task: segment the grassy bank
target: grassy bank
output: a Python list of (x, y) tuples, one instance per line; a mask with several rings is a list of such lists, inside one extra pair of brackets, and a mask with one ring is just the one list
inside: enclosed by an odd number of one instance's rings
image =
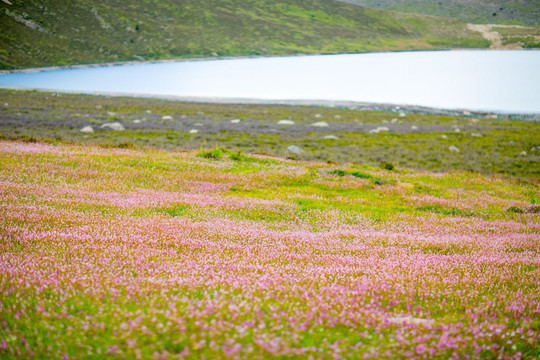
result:
[(478, 33), (468, 31), (463, 22), (418, 15), (392, 13), (334, 1), (316, 0), (249, 1), (227, 0), (182, 1), (162, 0), (149, 2), (131, 0), (120, 3), (113, 1), (92, 2), (87, 0), (70, 2), (20, 0), (11, 2), (0, 2), (0, 70), (29, 67), (149, 59), (189, 58), (215, 56), (266, 55), (308, 53), (332, 53), (482, 47), (490, 46)]
[[(208, 104), (129, 98), (119, 98), (1, 90), (0, 94), (3, 100), (0, 104), (0, 134), (5, 139), (43, 139), (48, 141), (99, 144), (110, 146), (153, 147), (173, 150), (208, 149), (220, 147), (236, 151), (327, 162), (377, 165), (381, 162), (391, 162), (397, 167), (436, 171), (463, 170), (536, 179), (540, 178), (540, 140), (538, 124), (517, 119), (495, 119), (473, 115), (461, 116), (449, 116), (407, 113), (400, 110), (388, 111), (364, 111), (348, 109), (307, 106), (233, 105)], [(125, 131), (111, 131), (101, 125), (117, 121), (124, 126)], [(295, 155), (287, 150), (292, 144), (300, 147), (305, 153)], [(291, 119), (295, 125), (279, 125), (278, 120)], [(94, 133), (84, 133), (80, 130), (86, 126), (92, 127)], [(317, 127), (312, 124), (325, 121), (328, 127)]]

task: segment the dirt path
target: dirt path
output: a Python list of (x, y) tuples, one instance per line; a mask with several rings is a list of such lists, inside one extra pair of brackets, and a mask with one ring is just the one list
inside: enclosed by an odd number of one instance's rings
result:
[(481, 33), (485, 39), (491, 42), (490, 49), (522, 49), (520, 45), (516, 43), (506, 44), (508, 45), (503, 45), (502, 41), (502, 37), (500, 33), (494, 30), (495, 27), (522, 27), (520, 26), (487, 24), (467, 24), (467, 28), (472, 31), (476, 31)]

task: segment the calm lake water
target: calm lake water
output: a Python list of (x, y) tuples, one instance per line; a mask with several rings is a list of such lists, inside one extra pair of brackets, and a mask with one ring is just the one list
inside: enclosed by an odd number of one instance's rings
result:
[(272, 100), (331, 100), (416, 105), (452, 109), (464, 109), (522, 113), (540, 113), (540, 51), (468, 51), (455, 51), (382, 53), (261, 58), (222, 60), (186, 61), (163, 63), (146, 63), (115, 66), (58, 70), (29, 73), (17, 73), (0, 75), (0, 86), (70, 91), (85, 93), (118, 93), (162, 96), (257, 99)]

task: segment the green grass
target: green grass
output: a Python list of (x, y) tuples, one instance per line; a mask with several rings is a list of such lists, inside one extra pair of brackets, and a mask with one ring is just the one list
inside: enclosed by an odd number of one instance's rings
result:
[(516, 24), (532, 26), (536, 26), (540, 25), (540, 1), (536, 0), (529, 1), (515, 0), (443, 0), (344, 0), (344, 2), (366, 6), (378, 9), (397, 11), (408, 13), (415, 13), (445, 17), (459, 19), (466, 22), (473, 23), (506, 24)]
[(111, 0), (96, 2), (86, 0), (70, 2), (20, 0), (10, 5), (0, 1), (0, 69), (12, 69), (41, 66), (95, 63), (146, 59), (151, 60), (217, 56), (276, 55), (302, 53), (329, 53), (434, 49), (462, 47), (486, 47), (490, 45), (477, 33), (468, 31), (463, 23), (457, 20), (441, 19), (418, 15), (407, 15), (371, 9), (339, 2), (320, 0), (243, 1), (237, 0), (190, 0), (178, 2), (173, 0), (141, 1), (130, 0), (119, 3)]

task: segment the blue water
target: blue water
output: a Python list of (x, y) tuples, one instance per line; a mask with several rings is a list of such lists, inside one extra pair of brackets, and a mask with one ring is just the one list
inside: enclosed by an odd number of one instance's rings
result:
[(0, 86), (69, 91), (84, 93), (104, 93), (213, 98), (232, 98), (278, 100), (331, 100), (415, 105), (451, 109), (464, 109), (524, 113), (540, 113), (540, 51), (526, 51), (522, 50), (500, 51), (465, 50), (454, 51), (383, 53), (304, 56), (172, 62), (166, 63), (147, 63), (91, 68), (84, 68), (0, 75)]

